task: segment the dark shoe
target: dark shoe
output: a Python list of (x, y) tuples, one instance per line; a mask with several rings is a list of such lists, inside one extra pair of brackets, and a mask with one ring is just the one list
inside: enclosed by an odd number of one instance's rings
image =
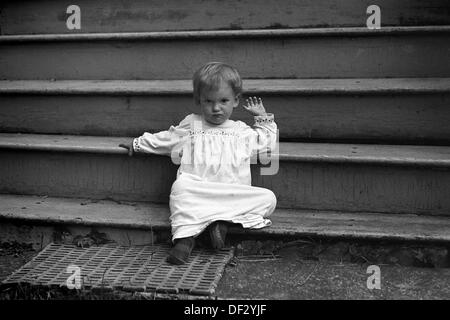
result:
[(218, 221), (213, 223), (209, 226), (209, 231), (211, 242), (213, 249), (219, 250), (225, 247), (225, 241), (228, 228), (227, 223)]
[(167, 258), (167, 262), (177, 265), (181, 265), (186, 263), (195, 245), (195, 239), (192, 237), (188, 237), (186, 238), (182, 238), (175, 240), (175, 244), (173, 248), (170, 250), (169, 255)]

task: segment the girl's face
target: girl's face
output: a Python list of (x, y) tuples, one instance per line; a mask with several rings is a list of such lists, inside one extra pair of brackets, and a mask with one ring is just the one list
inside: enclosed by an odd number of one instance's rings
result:
[(235, 95), (231, 86), (225, 82), (221, 82), (217, 90), (203, 90), (200, 95), (200, 106), (202, 115), (205, 120), (209, 123), (215, 125), (219, 125), (223, 123), (228, 120), (232, 113), (233, 109), (237, 107), (239, 103), (239, 97)]

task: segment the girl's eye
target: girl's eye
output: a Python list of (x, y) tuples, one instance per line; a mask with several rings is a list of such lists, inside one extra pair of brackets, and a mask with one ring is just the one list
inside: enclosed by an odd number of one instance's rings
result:
[(224, 99), (220, 102), (224, 103), (228, 102), (228, 99)]

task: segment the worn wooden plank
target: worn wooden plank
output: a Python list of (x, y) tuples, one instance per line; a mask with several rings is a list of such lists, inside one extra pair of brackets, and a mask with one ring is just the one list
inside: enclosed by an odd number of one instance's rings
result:
[(281, 161), (277, 175), (261, 175), (257, 167), (253, 171), (253, 184), (271, 189), (277, 196), (278, 202), (280, 207), (361, 212), (409, 213), (431, 215), (449, 215), (450, 201), (448, 194), (450, 187), (449, 170), (445, 168), (426, 168), (385, 165), (374, 165), (358, 163), (302, 162)]
[(64, 197), (85, 197), (95, 199), (103, 199), (108, 198), (117, 200), (150, 201), (162, 203), (168, 202), (171, 185), (175, 179), (177, 167), (171, 163), (170, 158), (158, 156), (138, 156), (131, 158), (124, 154), (72, 153), (66, 153), (42, 151), (15, 151), (7, 152), (3, 148), (0, 160), (1, 164), (0, 171), (0, 193), (51, 195), (56, 195)]
[[(93, 1), (85, 0), (78, 0), (76, 4), (80, 7), (82, 15), (82, 28), (75, 31), (84, 33), (101, 32), (188, 30), (274, 28), (318, 27), (333, 26), (364, 26), (367, 18), (366, 8), (373, 3), (367, 0), (349, 0), (345, 1), (333, 0), (318, 1), (308, 0), (267, 0), (263, 2), (251, 0), (214, 1), (189, 0), (181, 2), (174, 0), (131, 0), (127, 1), (115, 0), (110, 1), (100, 0)], [(2, 1), (0, 15), (1, 34), (74, 33), (66, 28), (67, 11), (68, 4), (48, 0), (38, 1)], [(450, 7), (446, 0), (378, 0), (376, 4), (382, 9), (382, 24), (386, 26), (450, 25), (449, 15)]]
[[(267, 109), (274, 113), (280, 130), (280, 138), (311, 142), (328, 141), (339, 141), (351, 143), (365, 142), (431, 144), (450, 144), (450, 110), (448, 106), (450, 102), (449, 78), (437, 79), (337, 79), (245, 80), (244, 85), (245, 91), (242, 101), (249, 95), (261, 96)], [(189, 80), (166, 81), (0, 81), (0, 131), (5, 132), (73, 134), (113, 136), (128, 136), (139, 135), (143, 132), (165, 130), (171, 125), (179, 122), (186, 114), (199, 111), (194, 107)], [(232, 119), (240, 119), (251, 125), (254, 120), (240, 107), (233, 112)]]
[[(433, 94), (417, 95), (365, 96), (308, 96), (262, 95), (266, 108), (275, 114), (275, 118), (280, 129), (280, 138), (311, 142), (330, 141), (340, 141), (352, 143), (371, 142), (426, 144), (450, 144), (450, 110), (447, 106), (450, 102), (450, 94)], [(135, 136), (147, 131), (155, 132), (168, 129), (170, 125), (177, 124), (189, 113), (198, 112), (190, 96), (126, 96), (122, 97), (104, 96), (10, 96), (0, 95), (0, 131), (14, 133), (76, 134), (110, 136)], [(253, 119), (240, 107), (233, 112), (232, 119), (245, 121), (249, 125), (253, 125)]]
[(224, 61), (237, 67), (244, 78), (343, 78), (450, 77), (450, 64), (442, 63), (448, 60), (450, 32), (446, 32), (410, 34), (406, 32), (399, 34), (391, 34), (387, 32), (359, 35), (279, 38), (281, 37), (222, 38), (174, 39), (141, 39), (136, 41), (122, 40), (98, 41), (83, 40), (68, 42), (33, 42), (3, 43), (0, 47), (0, 79), (16, 80), (21, 79), (78, 79), (82, 80), (105, 79), (130, 80), (149, 79), (190, 79), (194, 71), (207, 61)]
[[(374, 79), (359, 78), (355, 79), (243, 79), (243, 94), (256, 94), (276, 95), (281, 94), (314, 95), (359, 95), (368, 94), (372, 95), (403, 94), (446, 93), (450, 93), (450, 78), (386, 78)], [(0, 94), (53, 95), (174, 95), (192, 95), (192, 80), (62, 80), (55, 81), (39, 80), (5, 80), (0, 82)]]
[(119, 227), (141, 229), (154, 229), (167, 228), (169, 225), (169, 217), (170, 213), (167, 205), (162, 204), (139, 202), (116, 202), (108, 200), (98, 200), (82, 198), (60, 198), (32, 196), (26, 196), (2, 194), (0, 197), (0, 219), (15, 219), (32, 222), (48, 222), (46, 223), (77, 225)]
[(366, 37), (386, 35), (396, 35), (445, 34), (450, 32), (450, 26), (424, 26), (402, 27), (392, 27), (390, 26), (378, 29), (370, 29), (366, 27), (326, 28), (308, 28), (286, 29), (270, 29), (260, 30), (256, 29), (246, 30), (195, 31), (152, 32), (130, 32), (108, 33), (99, 33), (53, 34), (21, 35), (10, 35), (0, 36), (0, 43), (4, 44), (15, 43), (56, 42), (68, 42), (107, 41), (140, 41), (163, 40), (183, 40), (212, 39), (219, 38), (224, 40), (235, 39), (276, 38), (295, 38), (318, 37)]
[(368, 164), (392, 165), (431, 166), (450, 166), (450, 147), (402, 145), (375, 145), (353, 144), (338, 144), (324, 143), (320, 144), (302, 143), (280, 143), (280, 150), (279, 155), (280, 159), (286, 161), (347, 163), (346, 162)]
[(56, 135), (12, 134), (6, 134), (0, 133), (0, 144), (1, 148), (23, 150), (35, 150), (44, 151), (67, 152), (98, 153), (127, 154), (126, 149), (119, 147), (119, 143), (129, 143), (133, 138), (115, 137), (78, 136), (62, 135)]
[[(450, 147), (444, 146), (385, 145), (347, 144), (313, 143), (302, 143), (280, 142), (278, 154), (280, 161), (301, 162), (357, 163), (365, 164), (388, 165), (418, 166), (450, 167)], [(63, 152), (93, 153), (106, 154), (127, 154), (126, 149), (119, 147), (119, 143), (126, 143), (131, 141), (132, 137), (109, 137), (87, 136), (61, 135), (19, 134), (0, 133), (0, 149), (29, 150)]]
[[(411, 213), (429, 215), (448, 215), (450, 211), (450, 199), (447, 194), (450, 187), (450, 170), (448, 166), (417, 166), (412, 158), (407, 160), (411, 165), (404, 166), (385, 163), (363, 163), (358, 159), (347, 157), (348, 161), (334, 162), (320, 154), (315, 161), (310, 157), (305, 161), (280, 161), (278, 171), (274, 170), (272, 175), (261, 175), (260, 165), (252, 166), (253, 185), (269, 188), (277, 195), (279, 207), (363, 212)], [(1, 148), (0, 161), (0, 193), (29, 194), (69, 197), (87, 197), (95, 199), (109, 199), (168, 203), (171, 185), (175, 178), (177, 167), (171, 163), (170, 158), (159, 156), (141, 156), (129, 157), (124, 154), (115, 154), (37, 151)]]
[[(342, 238), (340, 237), (359, 239), (394, 240), (429, 241), (449, 241), (450, 237), (450, 219), (447, 217), (434, 217), (422, 216), (411, 214), (400, 215), (396, 214), (370, 213), (366, 212), (362, 213), (329, 211), (292, 210), (286, 209), (277, 209), (272, 216), (273, 225), (271, 227), (259, 230), (252, 230), (250, 234), (273, 235), (285, 235)], [(234, 230), (230, 232), (236, 232), (239, 230)]]
[[(438, 217), (420, 216), (411, 214), (399, 215), (393, 214), (338, 212), (332, 211), (319, 211), (276, 209), (271, 218), (273, 223), (271, 227), (258, 230), (244, 230), (237, 228), (231, 228), (230, 233), (244, 233), (252, 235), (265, 235), (339, 237), (366, 239), (378, 239), (425, 241), (450, 241), (450, 219), (446, 217)], [(137, 202), (131, 203), (118, 203), (110, 201), (93, 201), (89, 199), (78, 199), (8, 195), (2, 194), (0, 198), (0, 220), (39, 224), (62, 224), (67, 226), (74, 225), (120, 228), (124, 231), (134, 229), (154, 230), (161, 229), (169, 230), (169, 209), (167, 205), (158, 205), (150, 203)]]

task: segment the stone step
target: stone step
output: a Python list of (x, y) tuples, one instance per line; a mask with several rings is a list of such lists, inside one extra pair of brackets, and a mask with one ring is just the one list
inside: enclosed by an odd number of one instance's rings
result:
[[(63, 229), (68, 230), (78, 227), (116, 230), (115, 234), (109, 237), (120, 238), (117, 231), (131, 234), (133, 230), (137, 232), (163, 232), (170, 233), (169, 218), (170, 214), (168, 206), (142, 202), (135, 202), (119, 203), (111, 201), (74, 198), (61, 198), (0, 194), (0, 237), (12, 239), (21, 237), (22, 241), (27, 237), (34, 242), (43, 241), (38, 231), (47, 233), (44, 238), (48, 241), (52, 241), (51, 236), (52, 226), (59, 230)], [(230, 230), (230, 234), (256, 236), (307, 237), (343, 238), (365, 240), (391, 240), (400, 241), (443, 242), (448, 243), (450, 239), (450, 218), (441, 216), (421, 216), (410, 214), (403, 215), (359, 212), (314, 211), (308, 210), (276, 209), (271, 218), (273, 225), (267, 228), (252, 230), (233, 226)], [(23, 234), (24, 229), (28, 231)]]
[[(276, 194), (279, 208), (295, 208), (321, 210), (364, 212), (408, 213), (428, 215), (449, 215), (450, 201), (448, 194), (450, 187), (450, 147), (443, 146), (377, 145), (309, 143), (295, 143), (281, 142), (279, 152), (279, 169), (275, 175), (261, 175), (261, 165), (252, 165), (253, 185), (269, 188)], [(16, 134), (1, 133), (0, 138), (0, 193), (56, 196), (61, 197), (83, 197), (95, 199), (108, 199), (167, 203), (171, 185), (175, 178), (177, 168), (168, 157), (141, 154), (133, 157), (127, 157), (125, 149), (118, 147), (119, 143), (128, 142), (132, 138), (83, 136)], [(276, 167), (273, 160), (272, 168)]]
[[(118, 0), (80, 0), (76, 2), (81, 11), (81, 30), (69, 30), (66, 26), (66, 21), (69, 16), (66, 12), (68, 4), (45, 0), (27, 2), (3, 1), (1, 5), (0, 28), (2, 34), (21, 34), (62, 33), (123, 32), (193, 30), (279, 28), (365, 26), (368, 15), (365, 10), (374, 2), (357, 0), (324, 0), (320, 1), (308, 0), (297, 1), (293, 0), (265, 0), (264, 2), (251, 0), (212, 1), (192, 0), (182, 2), (175, 0), (155, 0), (151, 1), (141, 0), (126, 1)], [(381, 26), (399, 26), (450, 25), (450, 4), (444, 0), (379, 0), (375, 3), (381, 8)]]
[[(242, 101), (249, 96), (257, 95), (262, 97), (266, 108), (275, 114), (280, 129), (280, 138), (299, 141), (320, 142), (328, 141), (409, 143), (420, 144), (450, 144), (450, 108), (450, 78), (402, 78), (398, 79), (284, 79), (244, 80), (244, 93)], [(192, 84), (190, 80), (143, 80), (137, 81), (101, 80), (71, 80), (51, 81), (27, 80), (23, 81), (0, 81), (0, 131), (14, 133), (74, 134), (112, 136), (136, 136), (145, 131), (155, 132), (165, 130), (191, 112), (199, 112), (193, 104), (192, 93)], [(233, 112), (233, 119), (241, 119), (251, 125), (253, 120), (241, 107)]]
[(421, 27), (387, 27), (377, 30), (362, 28), (283, 29), (249, 30), (148, 32), (132, 33), (110, 33), (27, 35), (0, 36), (0, 79), (17, 80), (23, 79), (46, 80), (54, 79), (61, 80), (113, 79), (117, 80), (190, 79), (194, 71), (207, 61), (220, 61), (227, 62), (237, 67), (244, 78), (394, 78), (417, 77), (450, 77), (450, 64), (446, 63), (450, 46), (450, 26), (425, 26)]

